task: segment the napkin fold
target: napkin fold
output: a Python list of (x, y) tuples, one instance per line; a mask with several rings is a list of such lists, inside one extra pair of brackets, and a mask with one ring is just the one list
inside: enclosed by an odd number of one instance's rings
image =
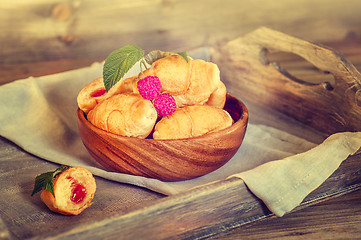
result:
[[(361, 145), (361, 132), (355, 133), (339, 133), (331, 136), (319, 145), (269, 126), (249, 124), (243, 144), (233, 158), (220, 169), (199, 178), (184, 181), (172, 182), (165, 182), (153, 179), (112, 172), (107, 171), (92, 158), (83, 145), (78, 132), (76, 115), (77, 105), (76, 98), (78, 93), (83, 86), (99, 76), (102, 72), (103, 63), (94, 63), (90, 67), (37, 78), (31, 77), (13, 82), (0, 86), (0, 135), (10, 140), (27, 151), (43, 159), (60, 164), (72, 166), (82, 166), (88, 169), (95, 175), (118, 182), (131, 184), (147, 188), (168, 195), (179, 193), (212, 182), (234, 176), (242, 178), (252, 192), (258, 196), (276, 215), (281, 216), (295, 207), (314, 189), (327, 179), (350, 154), (354, 154)], [(126, 75), (133, 76), (138, 70), (133, 69)]]
[(308, 151), (285, 158), (281, 160), (273, 161), (261, 165), (251, 170), (233, 175), (243, 179), (250, 190), (264, 202), (270, 210), (278, 216), (282, 216), (300, 204), (307, 195), (318, 187), (337, 169), (344, 159), (353, 154), (361, 147), (361, 132), (346, 132), (333, 134), (329, 137), (321, 144)]

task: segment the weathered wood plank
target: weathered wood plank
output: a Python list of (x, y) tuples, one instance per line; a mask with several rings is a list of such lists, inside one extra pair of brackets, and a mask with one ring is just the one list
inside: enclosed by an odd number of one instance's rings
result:
[[(201, 189), (192, 191), (186, 194), (171, 197), (143, 207), (122, 215), (116, 215), (110, 218), (79, 226), (75, 229), (66, 229), (60, 233), (55, 233), (48, 235), (59, 239), (80, 238), (96, 239), (103, 238), (117, 239), (120, 235), (122, 239), (182, 239), (199, 238), (214, 234), (218, 231), (227, 228), (227, 225), (243, 224), (257, 219), (257, 215), (262, 216), (265, 209), (259, 207), (260, 201), (255, 199), (246, 189), (245, 185), (238, 179), (233, 179), (225, 182), (211, 185)], [(236, 224), (237, 216), (245, 216), (242, 220), (238, 219), (240, 222)]]
[[(290, 116), (314, 128), (329, 134), (341, 131), (360, 131), (361, 123), (361, 74), (350, 61), (337, 51), (321, 46), (266, 28), (261, 28), (245, 36), (232, 41), (221, 47), (213, 49), (213, 61), (217, 62), (222, 74), (222, 78), (228, 88), (237, 95), (264, 105)], [(270, 62), (267, 58), (267, 49), (292, 53), (304, 58), (322, 72), (326, 71), (332, 74), (336, 81), (333, 86), (326, 82), (316, 85), (303, 82), (291, 76), (275, 62)]]
[[(19, 79), (23, 79), (27, 78), (31, 76), (36, 77), (54, 74), (81, 68), (90, 66), (93, 62), (101, 62), (105, 59), (101, 58), (82, 58), (84, 59), (51, 60), (48, 61), (34, 62), (14, 63), (10, 64), (0, 64), (0, 85)], [(99, 73), (100, 75), (103, 73)]]
[[(0, 85), (10, 82), (14, 80), (26, 78), (30, 76), (36, 77), (46, 75), (53, 74), (89, 66), (94, 62), (99, 62), (104, 61), (104, 58), (100, 57), (98, 58), (90, 58), (68, 59), (53, 60), (37, 62), (30, 62), (14, 63), (0, 64)], [(324, 79), (325, 76), (329, 80), (334, 79), (330, 75), (326, 75), (318, 70), (313, 65), (296, 55), (283, 52), (276, 52), (269, 55), (269, 60), (278, 62), (292, 74), (300, 78), (307, 76), (308, 80), (317, 79)], [(341, 44), (337, 42), (325, 42), (324, 44), (331, 47), (344, 54), (357, 69), (361, 69), (361, 43), (360, 39), (355, 39), (344, 42), (346, 44)]]
[[(325, 219), (324, 225), (318, 221), (319, 227), (314, 226), (328, 208), (321, 206), (312, 219), (308, 219), (309, 213), (307, 208), (294, 218), (292, 217), (296, 212), (279, 219), (272, 216), (260, 201), (248, 192), (242, 181), (238, 179), (232, 179), (179, 195), (165, 198), (147, 190), (99, 179), (99, 187), (97, 193), (102, 200), (98, 201), (81, 216), (73, 217), (62, 216), (50, 213), (37, 197), (30, 198), (34, 176), (44, 170), (52, 170), (55, 165), (39, 159), (24, 152), (2, 138), (0, 144), (1, 183), (0, 213), (6, 226), (16, 239), (24, 239), (33, 237), (39, 239), (46, 237), (64, 239), (75, 237), (91, 239), (97, 237), (118, 239), (122, 237), (132, 239), (143, 237), (160, 239), (164, 238), (191, 239), (196, 237), (203, 238), (212, 236), (239, 226), (245, 227), (245, 233), (249, 228), (247, 223), (254, 222), (265, 217), (271, 221), (260, 230), (269, 231), (269, 238), (287, 237), (298, 237), (302, 234), (309, 233), (311, 237), (318, 238), (322, 232), (322, 225), (328, 228), (330, 237), (333, 231), (339, 233), (339, 236), (352, 236), (356, 234), (341, 235), (340, 231), (355, 231), (358, 235), (359, 228), (348, 227), (342, 224), (342, 219), (359, 224), (360, 219), (354, 216), (347, 220), (346, 214), (352, 213), (349, 207), (347, 211), (334, 213), (343, 214), (338, 223), (345, 227), (341, 229), (332, 229), (332, 215)], [(344, 162), (338, 170), (318, 189), (311, 194), (297, 210), (327, 199), (358, 189), (361, 183), (359, 164), (361, 155), (357, 155)], [(256, 120), (262, 123), (280, 124), (287, 123), (289, 119), (284, 116), (278, 118), (265, 114), (265, 119), (260, 112)], [(302, 127), (297, 125), (291, 133), (309, 135)], [(36, 70), (40, 74), (53, 64), (58, 64), (57, 60)], [(285, 227), (284, 232), (278, 228), (278, 233), (271, 227), (278, 224)], [(266, 236), (251, 231), (257, 238)], [(53, 232), (46, 233), (48, 229), (56, 230), (55, 236)], [(288, 221), (294, 221), (295, 225), (287, 225)], [(71, 67), (64, 60), (65, 67)], [(257, 215), (251, 216), (251, 209)], [(16, 67), (11, 70), (16, 73)], [(243, 237), (250, 237), (246, 233)], [(245, 199), (245, 205), (241, 202)]]
[[(130, 239), (200, 239), (212, 236), (228, 230), (274, 216), (257, 197), (250, 193), (242, 180), (235, 178), (219, 182), (177, 195), (158, 200), (150, 204), (146, 204), (139, 208), (133, 209), (131, 211), (83, 224), (44, 235), (36, 239), (41, 239), (49, 237), (56, 239), (97, 239), (101, 238), (116, 239), (120, 237), (125, 240)], [(360, 154), (345, 161), (338, 170), (317, 189), (309, 195), (295, 211), (325, 200), (330, 198), (334, 195), (340, 195), (361, 189), (361, 170), (357, 167), (361, 158)]]
[(136, 44), (148, 50), (158, 49), (169, 50), (186, 50), (196, 47), (222, 43), (243, 35), (261, 26), (267, 26), (295, 36), (315, 41), (336, 40), (361, 36), (361, 20), (358, 16), (361, 9), (361, 1), (349, 0), (345, 3), (337, 0), (327, 0), (315, 1), (311, 0), (293, 1), (281, 0), (277, 1), (257, 0), (226, 0), (222, 1), (214, 0), (153, 0), (149, 1), (139, 0), (130, 1), (126, 0), (86, 1), (52, 0), (18, 1), (2, 1), (0, 9), (0, 63), (7, 63), (76, 58), (106, 57), (113, 50), (127, 44)]
[[(45, 232), (75, 226), (80, 223), (86, 223), (98, 218), (102, 218), (113, 215), (116, 213), (121, 213), (126, 210), (163, 197), (164, 195), (142, 188), (126, 184), (123, 184), (96, 177), (97, 189), (92, 206), (79, 216), (69, 217), (53, 213), (41, 202), (39, 193), (31, 197), (31, 193), (34, 185), (35, 176), (43, 172), (53, 171), (59, 165), (38, 158), (22, 150), (18, 147), (4, 138), (0, 137), (0, 217), (3, 222), (3, 226), (0, 225), (1, 232), (5, 232), (5, 227), (8, 229), (13, 239), (26, 239), (44, 234)], [(0, 235), (1, 240), (4, 235)]]
[(320, 239), (336, 240), (343, 239), (360, 239), (361, 233), (361, 207), (360, 203), (361, 195), (361, 191), (359, 190), (352, 193), (315, 205), (280, 218), (272, 218), (257, 222), (253, 224), (246, 225), (227, 232), (221, 233), (209, 239), (216, 240), (231, 240), (235, 239), (262, 240), (262, 239), (269, 240), (273, 239), (278, 240)]

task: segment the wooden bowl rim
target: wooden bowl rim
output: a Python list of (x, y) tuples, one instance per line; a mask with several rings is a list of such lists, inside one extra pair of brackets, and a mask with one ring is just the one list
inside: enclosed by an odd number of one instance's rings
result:
[(89, 122), (85, 116), (85, 114), (82, 110), (78, 108), (77, 113), (77, 115), (78, 119), (94, 132), (98, 132), (103, 133), (113, 138), (124, 139), (134, 139), (142, 141), (157, 142), (178, 142), (196, 140), (204, 138), (205, 136), (210, 137), (214, 135), (222, 135), (222, 133), (226, 133), (243, 126), (243, 125), (247, 124), (248, 120), (248, 110), (245, 104), (238, 98), (228, 93), (227, 94), (227, 99), (230, 98), (236, 99), (238, 103), (239, 103), (242, 110), (242, 112), (238, 120), (236, 121), (230, 126), (224, 129), (218, 131), (205, 134), (200, 136), (188, 138), (174, 139), (160, 139), (144, 138), (140, 138), (125, 136), (120, 135), (105, 131), (105, 130), (101, 129)]

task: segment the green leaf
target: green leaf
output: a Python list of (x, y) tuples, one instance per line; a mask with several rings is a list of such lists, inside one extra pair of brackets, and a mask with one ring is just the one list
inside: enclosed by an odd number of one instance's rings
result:
[(54, 191), (54, 185), (53, 180), (57, 175), (66, 170), (70, 167), (66, 166), (62, 166), (53, 171), (54, 172), (49, 172), (43, 173), (39, 175), (35, 178), (35, 182), (33, 191), (31, 195), (32, 197), (35, 193), (39, 192), (44, 189), (50, 191), (55, 198)]
[[(31, 195), (32, 196), (36, 193), (42, 190), (43, 189), (45, 189), (49, 182), (52, 182), (53, 176), (52, 172), (48, 172), (37, 176), (35, 179), (35, 183), (33, 191)], [(53, 193), (51, 190), (51, 189), (48, 191), (51, 191)], [(48, 187), (50, 188), (50, 186)]]
[(162, 58), (173, 55), (179, 55), (188, 62), (188, 57), (186, 52), (175, 53), (173, 52), (169, 52), (158, 50), (154, 50), (150, 52), (144, 57), (144, 60), (150, 65), (154, 62)]
[(177, 54), (181, 56), (181, 58), (182, 56), (184, 60), (185, 58), (185, 60), (188, 64), (188, 57), (187, 52), (178, 52)]
[(61, 166), (54, 171), (53, 174), (53, 178), (54, 178), (59, 174), (70, 168), (71, 167), (63, 165)]
[(103, 79), (105, 88), (107, 91), (118, 82), (122, 79), (122, 78), (130, 69), (132, 67), (144, 56), (144, 50), (136, 46), (132, 45), (128, 45), (124, 47), (114, 51), (110, 53), (105, 62), (103, 69)]
[(160, 59), (168, 56), (175, 55), (175, 53), (171, 52), (167, 52), (159, 50), (154, 50), (150, 52), (144, 57), (144, 60), (150, 65), (154, 62)]

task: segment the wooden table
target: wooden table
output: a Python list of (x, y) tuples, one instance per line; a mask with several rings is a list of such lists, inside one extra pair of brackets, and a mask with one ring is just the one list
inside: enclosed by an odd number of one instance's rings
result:
[(358, 191), (333, 199), (327, 201), (290, 214), (280, 218), (275, 218), (269, 219), (252, 224), (230, 230), (211, 238), (212, 239), (226, 240), (231, 239), (289, 239), (293, 240), (300, 239), (361, 239), (361, 190)]
[[(216, 234), (210, 232), (202, 237), (213, 239), (361, 239), (361, 190), (356, 191), (291, 213), (281, 218), (271, 217), (243, 226), (234, 225), (220, 226)], [(38, 208), (40, 212), (47, 210), (41, 204), (38, 198), (29, 198), (33, 182), (26, 181), (32, 178), (34, 173), (54, 168), (55, 164), (44, 161), (28, 154), (4, 138), (0, 138), (0, 157), (1, 171), (6, 173), (6, 177), (1, 180), (9, 182), (2, 182), (0, 186), (9, 186), (9, 191), (18, 191), (25, 199), (31, 200), (26, 203)], [(164, 198), (164, 196), (147, 190), (132, 186), (120, 184), (97, 178), (100, 195), (107, 196), (102, 204), (109, 204), (109, 209), (105, 208), (104, 212), (94, 212), (94, 214), (110, 215), (119, 212), (127, 212), (127, 207), (142, 209), (143, 205), (149, 206), (151, 202)], [(86, 66), (93, 62), (103, 60), (94, 58), (95, 59), (75, 59), (0, 65), (0, 84), (31, 76), (40, 76), (68, 70)], [(337, 43), (328, 43), (334, 46), (340, 51), (350, 55), (350, 59), (360, 71), (361, 59), (360, 54), (352, 54), (356, 52), (360, 53), (361, 45), (357, 41), (352, 52), (349, 45)], [(0, 238), (6, 238), (6, 226), (11, 210), (7, 209), (1, 211), (4, 222), (0, 224)], [(29, 219), (19, 218), (13, 219), (12, 223), (14, 224), (29, 220), (36, 221), (44, 221), (45, 217), (41, 214), (37, 216), (29, 216)], [(14, 239), (21, 238), (34, 237), (34, 230), (27, 229), (28, 233), (11, 233)], [(81, 221), (85, 222), (93, 217), (85, 214), (80, 217), (65, 217), (66, 221), (73, 222)], [(168, 222), (164, 231), (179, 230), (182, 226), (172, 225), (172, 219), (164, 220)], [(20, 169), (13, 168), (6, 163), (8, 159), (24, 160), (19, 162)], [(126, 198), (120, 199), (116, 196), (129, 192), (133, 199)], [(14, 215), (22, 210), (14, 210)], [(118, 192), (114, 192), (116, 188)]]

